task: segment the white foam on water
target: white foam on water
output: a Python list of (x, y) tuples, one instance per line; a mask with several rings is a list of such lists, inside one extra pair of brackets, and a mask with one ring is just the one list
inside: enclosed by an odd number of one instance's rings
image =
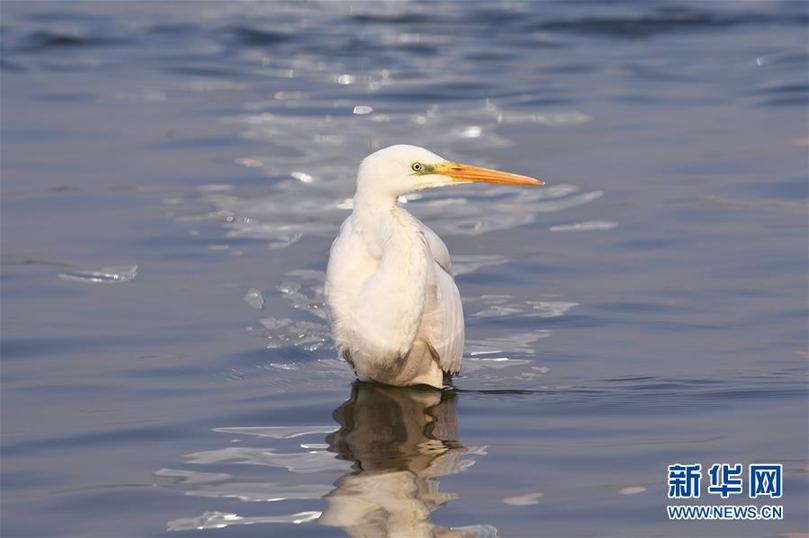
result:
[(64, 272), (57, 275), (61, 279), (73, 281), (95, 283), (124, 283), (133, 280), (137, 275), (138, 265), (123, 265), (121, 266), (106, 266), (96, 270), (80, 270)]

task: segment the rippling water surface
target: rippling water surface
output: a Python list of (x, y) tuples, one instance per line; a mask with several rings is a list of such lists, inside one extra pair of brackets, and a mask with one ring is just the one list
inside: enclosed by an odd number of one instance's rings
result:
[[(2, 533), (6, 535), (144, 536), (171, 535), (373, 536), (383, 534), (461, 536), (780, 536), (807, 531), (809, 481), (807, 383), (807, 48), (809, 16), (805, 2), (689, 2), (281, 3), (9, 2), (2, 3)], [(546, 178), (543, 190), (474, 186), (410, 196), (406, 206), (445, 238), (453, 254), (467, 318), (465, 369), (454, 394), (356, 385), (330, 342), (321, 293), (328, 246), (351, 206), (355, 168), (364, 154), (393, 143), (421, 144), (445, 156)], [(676, 523), (665, 520), (667, 464), (763, 461), (784, 463), (784, 521)]]

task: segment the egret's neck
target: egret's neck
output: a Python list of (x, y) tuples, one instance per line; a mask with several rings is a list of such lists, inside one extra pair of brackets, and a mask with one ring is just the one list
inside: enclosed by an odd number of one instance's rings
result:
[(371, 192), (362, 189), (358, 189), (354, 197), (354, 213), (362, 216), (374, 214), (388, 213), (393, 209), (398, 206), (397, 197), (383, 193), (377, 192)]
[(353, 216), (355, 224), (371, 249), (376, 256), (381, 254), (379, 250), (388, 240), (396, 227), (392, 221), (393, 214), (398, 208), (397, 198), (374, 192), (365, 192), (359, 188), (354, 198)]
[(375, 258), (380, 259), (391, 242), (394, 242), (396, 237), (409, 236), (416, 236), (420, 233), (415, 220), (409, 213), (398, 204), (397, 197), (374, 193), (368, 193), (358, 190), (354, 197), (353, 220), (356, 231), (362, 236), (369, 251)]

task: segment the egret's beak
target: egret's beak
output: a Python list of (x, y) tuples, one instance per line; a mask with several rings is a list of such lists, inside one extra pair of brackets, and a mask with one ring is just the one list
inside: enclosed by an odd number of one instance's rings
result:
[(460, 163), (450, 162), (435, 165), (435, 169), (434, 173), (450, 177), (456, 182), (461, 183), (466, 183), (477, 182), (503, 184), (540, 186), (544, 185), (544, 181), (530, 177), (484, 168)]

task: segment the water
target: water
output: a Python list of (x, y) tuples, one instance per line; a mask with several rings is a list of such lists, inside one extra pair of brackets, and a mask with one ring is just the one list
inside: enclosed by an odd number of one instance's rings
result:
[[(225, 535), (319, 536), (438, 533), (456, 536), (781, 536), (808, 531), (807, 284), (807, 4), (744, 2), (245, 3), (2, 2), (2, 535), (88, 536)], [(452, 158), (545, 178), (543, 190), (472, 186), (411, 197), (406, 206), (444, 237), (455, 259), (467, 320), (465, 370), (453, 395), (357, 386), (331, 346), (323, 308), (322, 277), (330, 241), (349, 209), (356, 164), (365, 154), (391, 143), (417, 143)], [(667, 522), (666, 467), (671, 463), (784, 463), (783, 522)], [(702, 503), (754, 502), (703, 495)]]

